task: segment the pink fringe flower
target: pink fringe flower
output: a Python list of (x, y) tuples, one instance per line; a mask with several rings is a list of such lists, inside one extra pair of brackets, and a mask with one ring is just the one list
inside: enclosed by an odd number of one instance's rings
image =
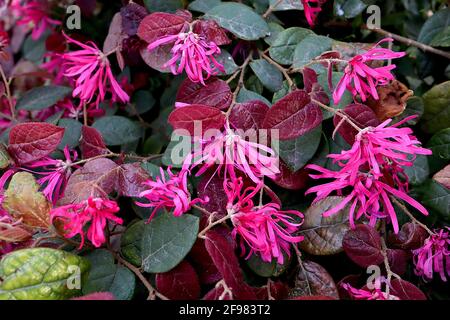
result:
[(147, 208), (154, 208), (148, 220), (149, 221), (153, 218), (155, 214), (159, 209), (164, 208), (169, 211), (173, 209), (173, 215), (178, 217), (190, 210), (192, 206), (197, 203), (202, 203), (206, 201), (198, 198), (191, 201), (191, 196), (187, 188), (187, 179), (188, 171), (183, 170), (178, 174), (174, 174), (169, 167), (166, 174), (161, 167), (160, 170), (160, 175), (155, 181), (151, 180), (146, 181), (145, 185), (151, 187), (147, 190), (140, 193), (139, 197), (147, 199), (148, 203), (136, 202), (136, 205)]
[(88, 42), (88, 44), (84, 44), (65, 35), (69, 43), (74, 43), (83, 49), (81, 50), (61, 54), (65, 62), (64, 66), (65, 70), (64, 75), (75, 80), (75, 88), (73, 92), (73, 97), (79, 97), (82, 103), (91, 103), (95, 98), (95, 104), (98, 108), (99, 103), (105, 100), (106, 91), (111, 91), (113, 101), (119, 101), (123, 103), (129, 102), (129, 96), (120, 86), (112, 73), (110, 63), (107, 57), (93, 42)]
[(255, 207), (251, 199), (259, 192), (262, 185), (255, 187), (249, 187), (241, 193), (243, 186), (242, 177), (234, 181), (224, 181), (224, 188), (228, 198), (227, 210), (234, 227), (232, 234), (234, 238), (240, 235), (240, 248), (244, 256), (248, 246), (248, 252), (246, 259), (250, 258), (254, 254), (259, 254), (264, 261), (270, 262), (275, 258), (279, 264), (284, 264), (284, 252), (290, 257), (290, 245), (299, 242), (303, 240), (303, 236), (292, 236), (298, 229), (302, 222), (303, 214), (294, 210), (282, 211), (279, 205), (274, 203), (270, 203), (261, 206)]
[(16, 25), (25, 25), (29, 27), (32, 31), (32, 39), (35, 40), (39, 39), (46, 30), (50, 29), (54, 26), (58, 26), (62, 24), (61, 21), (54, 20), (48, 17), (48, 12), (49, 10), (47, 1), (30, 1), (25, 4), (16, 4), (12, 6), (12, 9), (18, 14), (19, 18)]
[(115, 201), (99, 198), (90, 197), (89, 199), (77, 204), (72, 204), (59, 207), (52, 210), (50, 214), (52, 224), (55, 219), (59, 218), (63, 220), (64, 228), (67, 232), (65, 235), (66, 238), (72, 238), (77, 235), (80, 235), (81, 241), (79, 248), (80, 250), (82, 248), (85, 242), (85, 235), (84, 228), (89, 222), (90, 224), (87, 231), (87, 237), (95, 247), (99, 247), (106, 241), (104, 233), (104, 230), (108, 221), (111, 221), (117, 224), (123, 224), (123, 219), (116, 217), (116, 214), (120, 209)]
[(275, 178), (279, 171), (279, 159), (273, 149), (262, 144), (246, 140), (232, 130), (227, 123), (225, 132), (221, 133), (212, 139), (207, 141), (201, 141), (202, 147), (191, 155), (185, 159), (185, 166), (189, 166), (193, 162), (191, 169), (197, 166), (201, 166), (196, 175), (199, 176), (214, 166), (218, 165), (216, 171), (221, 172), (223, 168), (225, 173), (225, 178), (229, 177), (233, 180), (237, 180), (236, 169), (245, 174), (254, 182), (258, 184), (264, 176)]
[[(378, 219), (389, 217), (396, 234), (399, 229), (396, 214), (390, 199), (390, 195), (403, 200), (425, 215), (429, 212), (419, 203), (407, 195), (407, 183), (398, 183), (403, 179), (408, 179), (404, 175), (400, 176), (403, 172), (400, 166), (412, 166), (415, 154), (430, 155), (432, 151), (416, 146), (421, 144), (413, 135), (410, 128), (398, 128), (401, 124), (410, 119), (410, 117), (390, 127), (386, 126), (393, 120), (387, 120), (375, 128), (371, 127), (362, 130), (356, 137), (355, 142), (350, 150), (343, 151), (339, 154), (328, 155), (342, 168), (337, 172), (329, 170), (316, 165), (310, 165), (306, 167), (317, 171), (321, 174), (309, 175), (314, 179), (326, 178), (334, 181), (311, 188), (305, 194), (317, 193), (316, 202), (327, 197), (334, 191), (341, 195), (348, 186), (351, 191), (340, 204), (322, 214), (327, 217), (337, 213), (350, 203), (350, 226), (355, 227), (355, 210), (359, 206), (356, 216), (357, 221), (364, 213), (369, 219), (373, 227)], [(390, 185), (397, 185), (398, 190)]]
[(380, 99), (376, 88), (379, 85), (385, 85), (396, 78), (390, 72), (397, 67), (395, 64), (377, 68), (373, 68), (368, 65), (369, 62), (374, 61), (396, 59), (405, 56), (405, 52), (395, 52), (389, 49), (382, 48), (378, 47), (385, 42), (393, 42), (393, 38), (385, 38), (376, 44), (373, 48), (362, 54), (356, 56), (349, 61), (348, 65), (345, 69), (345, 74), (336, 87), (333, 94), (334, 103), (338, 105), (346, 89), (350, 91), (355, 98), (359, 94), (363, 102), (366, 101), (368, 95), (370, 95), (376, 100)]
[(378, 287), (371, 290), (367, 288), (359, 289), (357, 289), (353, 287), (349, 284), (342, 284), (342, 286), (349, 294), (353, 299), (358, 300), (400, 300), (397, 296), (390, 294), (389, 295)]
[(305, 16), (310, 27), (314, 27), (318, 16), (321, 11), (322, 11), (321, 6), (328, 0), (301, 0), (302, 4), (303, 4)]
[[(171, 50), (172, 58), (163, 65), (163, 67), (170, 67), (172, 73), (175, 75), (181, 74), (185, 70), (187, 75), (192, 82), (199, 82), (205, 85), (205, 80), (213, 75), (217, 75), (218, 71), (225, 72), (224, 67), (213, 57), (216, 55), (221, 53), (220, 48), (213, 42), (206, 42), (202, 37), (192, 31), (185, 33), (180, 33), (177, 35), (170, 35), (159, 38), (148, 46), (148, 50), (153, 50), (159, 46), (168, 44), (174, 42), (174, 45)], [(206, 78), (204, 75), (206, 72)]]
[(64, 192), (65, 186), (72, 172), (71, 168), (73, 163), (77, 158), (77, 152), (69, 150), (68, 146), (66, 146), (63, 151), (66, 160), (54, 159), (47, 157), (43, 158), (26, 165), (27, 166), (26, 170), (39, 168), (43, 171), (32, 171), (35, 174), (44, 176), (37, 181), (41, 186), (45, 186), (42, 193), (54, 204), (60, 199)]
[(438, 273), (443, 281), (447, 282), (446, 274), (450, 277), (450, 234), (449, 236), (450, 227), (445, 227), (448, 230), (442, 229), (425, 240), (424, 245), (420, 248), (413, 251), (414, 256), (415, 270), (416, 275), (421, 276), (426, 280), (433, 280), (433, 272)]

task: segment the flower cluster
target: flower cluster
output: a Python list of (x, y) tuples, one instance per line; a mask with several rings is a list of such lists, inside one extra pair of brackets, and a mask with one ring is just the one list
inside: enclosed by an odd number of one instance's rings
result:
[(66, 238), (72, 238), (78, 235), (81, 237), (80, 249), (84, 246), (85, 240), (85, 226), (89, 224), (87, 232), (87, 237), (95, 247), (100, 247), (106, 240), (104, 231), (107, 224), (110, 221), (116, 224), (122, 224), (123, 220), (115, 215), (121, 210), (115, 201), (99, 198), (90, 197), (89, 199), (79, 203), (66, 205), (53, 209), (50, 214), (52, 223), (57, 219), (61, 219), (64, 225), (65, 235)]
[(334, 180), (325, 184), (310, 188), (307, 193), (317, 193), (316, 202), (327, 197), (332, 193), (345, 194), (345, 188), (349, 188), (349, 193), (339, 205), (325, 212), (323, 216), (330, 216), (342, 210), (346, 205), (350, 205), (350, 226), (355, 227), (355, 221), (365, 215), (370, 220), (370, 225), (374, 226), (377, 220), (387, 218), (392, 222), (395, 233), (399, 230), (396, 213), (390, 199), (391, 196), (404, 200), (425, 215), (429, 212), (419, 203), (407, 194), (407, 184), (401, 182), (406, 178), (403, 174), (402, 166), (412, 166), (415, 155), (431, 155), (430, 150), (419, 147), (420, 143), (412, 134), (412, 130), (406, 127), (398, 128), (401, 124), (409, 120), (409, 117), (403, 121), (388, 127), (393, 119), (389, 119), (376, 127), (368, 127), (359, 132), (351, 149), (342, 151), (341, 154), (332, 154), (328, 156), (342, 168), (337, 172), (326, 169), (316, 165), (309, 165), (308, 168), (319, 172), (319, 174), (311, 174), (312, 178), (316, 179), (325, 178)]
[(325, 4), (327, 0), (301, 0), (302, 4), (303, 4), (305, 16), (309, 25), (312, 27), (314, 27), (319, 14), (322, 10), (323, 9), (321, 7)]

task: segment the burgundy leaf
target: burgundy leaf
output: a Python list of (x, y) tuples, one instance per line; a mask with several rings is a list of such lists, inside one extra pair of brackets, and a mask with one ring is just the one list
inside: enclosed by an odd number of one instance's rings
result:
[(266, 116), (264, 122), (263, 127), (269, 129), (279, 129), (279, 140), (287, 140), (294, 139), (312, 130), (322, 123), (323, 117), (320, 107), (310, 101), (311, 100), (307, 92), (303, 90), (298, 90), (289, 94), (277, 102), (271, 107)]
[(325, 300), (339, 300), (334, 297), (326, 296), (315, 295), (313, 296), (302, 296), (291, 298), (290, 300)]
[[(287, 285), (279, 281), (275, 282), (271, 282), (270, 287), (270, 289), (271, 297), (276, 300), (281, 300), (285, 299), (288, 295), (288, 289)], [(267, 285), (262, 287), (254, 289), (256, 295), (258, 300), (268, 300), (269, 298)]]
[[(379, 126), (380, 122), (373, 110), (367, 106), (362, 104), (349, 104), (343, 111), (351, 120), (361, 128), (365, 128), (371, 126)], [(344, 120), (338, 129), (339, 134), (351, 145), (354, 143), (358, 131), (345, 121)], [(336, 114), (333, 120), (336, 127), (341, 121), (342, 117)]]
[(39, 159), (48, 155), (56, 150), (63, 137), (65, 129), (48, 123), (43, 123), (29, 122), (16, 125), (12, 128), (9, 134), (9, 141), (8, 152), (18, 165), (22, 165)]
[(198, 197), (204, 199), (207, 197), (210, 198), (208, 202), (201, 206), (210, 212), (217, 212), (218, 216), (222, 217), (226, 215), (226, 207), (228, 199), (223, 187), (223, 178), (221, 179), (216, 173), (212, 179), (210, 174), (204, 174), (198, 185)]
[(137, 30), (137, 34), (140, 38), (148, 43), (151, 43), (163, 36), (171, 35), (175, 35), (183, 31), (187, 28), (188, 24), (186, 18), (179, 15), (167, 13), (157, 12), (146, 16), (141, 22)]
[(144, 182), (150, 179), (149, 174), (141, 167), (141, 163), (135, 162), (137, 163), (133, 163), (123, 164), (121, 167), (118, 184), (118, 191), (121, 195), (129, 197), (138, 197), (141, 192), (147, 188), (144, 184)]
[(401, 229), (398, 234), (391, 234), (389, 238), (389, 243), (393, 246), (401, 249), (408, 250), (413, 250), (418, 248), (422, 246), (426, 238), (429, 236), (426, 230), (419, 225), (414, 223), (409, 222), (402, 225)]
[(205, 241), (202, 239), (198, 239), (195, 243), (188, 256), (195, 269), (196, 270), (201, 284), (210, 284), (215, 283), (221, 279), (222, 277), (208, 253), (205, 246)]
[(337, 285), (338, 290), (340, 298), (343, 299), (350, 300), (354, 298), (349, 294), (349, 291), (344, 288), (343, 284), (348, 284), (355, 288), (359, 287), (359, 283), (360, 275), (347, 275), (338, 282)]
[(343, 248), (349, 258), (361, 267), (365, 268), (371, 265), (379, 265), (385, 260), (381, 250), (381, 239), (379, 234), (374, 228), (367, 225), (357, 225), (354, 230), (349, 230), (345, 235), (343, 239)]
[[(224, 114), (218, 109), (213, 107), (201, 105), (191, 105), (175, 109), (169, 116), (168, 121), (175, 129), (183, 129), (188, 131), (191, 136), (198, 135), (203, 135), (208, 129), (216, 129), (221, 130), (225, 123), (226, 119)], [(199, 132), (195, 132), (195, 129), (202, 130)]]
[(226, 284), (232, 290), (234, 299), (255, 300), (256, 296), (252, 289), (245, 281), (232, 245), (230, 243), (225, 236), (211, 229), (206, 235), (205, 245), (208, 252), (220, 273), (221, 273)]
[(107, 53), (117, 49), (116, 53), (118, 56), (119, 61), (123, 61), (123, 58), (119, 57), (122, 46), (123, 40), (129, 36), (124, 33), (122, 26), (122, 17), (120, 13), (116, 13), (113, 18), (110, 25), (109, 29), (108, 34), (104, 42), (103, 49), (104, 52)]
[(328, 105), (330, 102), (328, 95), (324, 90), (322, 86), (318, 83), (318, 77), (316, 72), (312, 69), (308, 68), (304, 68), (303, 73), (303, 78), (305, 90), (310, 94), (312, 94), (312, 97), (322, 103), (326, 105)]
[(100, 133), (94, 128), (86, 126), (82, 126), (82, 133), (80, 143), (80, 147), (83, 159), (86, 159), (109, 153), (109, 151), (106, 146)]
[(165, 273), (160, 273), (156, 275), (156, 287), (159, 292), (172, 300), (197, 300), (200, 296), (200, 285), (198, 277), (193, 267), (186, 261), (183, 261), (173, 269)]
[(75, 298), (69, 299), (72, 300), (116, 300), (115, 296), (112, 293), (108, 292), (97, 292)]
[(197, 20), (194, 26), (193, 31), (201, 36), (208, 42), (214, 42), (217, 46), (227, 45), (231, 43), (231, 41), (227, 35), (224, 29), (223, 29), (213, 20)]
[(177, 94), (176, 101), (188, 104), (196, 104), (209, 106), (218, 108), (219, 109), (226, 109), (231, 105), (233, 95), (229, 86), (226, 82), (217, 78), (211, 78), (206, 81), (206, 87), (200, 83), (195, 83), (188, 79), (184, 80), (179, 89)]
[(387, 254), (389, 265), (390, 267), (393, 272), (399, 275), (403, 275), (406, 271), (409, 257), (408, 253), (404, 250), (398, 249), (387, 249)]
[(305, 188), (306, 184), (309, 179), (309, 175), (308, 170), (302, 169), (294, 173), (288, 167), (281, 159), (279, 163), (280, 167), (280, 173), (273, 181), (279, 186), (285, 189), (292, 190), (299, 190)]
[(259, 100), (254, 100), (243, 103), (239, 103), (234, 105), (229, 117), (230, 124), (237, 129), (241, 129), (245, 131), (250, 130), (257, 130), (262, 128), (265, 117), (270, 108), (263, 102)]
[(169, 45), (164, 45), (160, 46), (153, 50), (149, 51), (145, 45), (140, 50), (140, 54), (145, 63), (152, 68), (160, 72), (170, 72), (170, 67), (166, 66), (165, 67), (165, 63), (170, 60), (172, 56), (171, 52), (172, 44), (167, 44)]
[(397, 296), (401, 300), (427, 300), (426, 296), (425, 295), (421, 290), (411, 283), (410, 282), (399, 279), (395, 279), (391, 281), (391, 289), (390, 293), (393, 295)]
[(225, 294), (223, 296), (224, 291), (224, 289), (221, 285), (220, 287), (215, 287), (210, 290), (202, 299), (202, 300), (206, 300), (210, 301), (214, 300), (218, 300), (222, 297), (221, 301), (222, 300), (231, 300), (229, 295), (227, 294)]
[(177, 9), (179, 10), (176, 10), (175, 14), (183, 18), (188, 22), (192, 22), (192, 13), (190, 11), (182, 9)]
[(122, 26), (123, 30), (128, 36), (132, 36), (136, 35), (139, 26), (142, 20), (146, 17), (148, 13), (145, 7), (142, 6), (133, 2), (130, 2), (125, 6), (121, 8), (120, 13), (122, 17)]
[(76, 170), (70, 177), (65, 190), (64, 197), (59, 201), (59, 205), (63, 205), (82, 202), (90, 197), (107, 197), (109, 194), (118, 189), (118, 185), (121, 169), (116, 163), (109, 159), (104, 158), (100, 158), (88, 162), (81, 168)]

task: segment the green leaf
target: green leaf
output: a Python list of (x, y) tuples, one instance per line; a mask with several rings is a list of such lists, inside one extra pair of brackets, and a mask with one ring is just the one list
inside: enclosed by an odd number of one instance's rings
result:
[(141, 129), (138, 124), (132, 121), (127, 118), (120, 116), (106, 116), (97, 120), (92, 126), (99, 131), (103, 138), (106, 145), (121, 145), (133, 142), (139, 139), (142, 135)]
[(207, 12), (205, 16), (208, 19), (213, 19), (222, 27), (233, 33), (237, 37), (244, 40), (256, 40), (269, 35), (269, 27), (265, 20), (252, 9), (244, 4), (227, 2), (217, 6)]
[(74, 119), (66, 118), (64, 118), (60, 120), (59, 119), (58, 126), (65, 128), (65, 130), (63, 138), (58, 148), (62, 150), (66, 145), (70, 147), (70, 148), (74, 148), (78, 146), (81, 135), (82, 124), (78, 121)]
[(264, 41), (269, 45), (273, 45), (274, 41), (275, 41), (279, 34), (285, 30), (280, 24), (274, 22), (270, 22), (268, 23), (269, 27), (270, 36), (264, 38)]
[(270, 55), (272, 59), (281, 64), (289, 65), (292, 64), (294, 57), (294, 52), (298, 44), (308, 36), (315, 34), (311, 30), (303, 28), (296, 27), (292, 27), (285, 30), (279, 33), (269, 50)]
[(131, 263), (136, 266), (141, 266), (142, 262), (141, 255), (141, 250), (142, 236), (145, 224), (145, 220), (140, 220), (134, 223), (133, 223), (128, 227), (124, 233), (121, 238), (121, 253), (124, 258)]
[(337, 0), (334, 2), (334, 6), (335, 14), (338, 16), (343, 16), (348, 19), (354, 18), (362, 13), (363, 11), (367, 6), (368, 5), (361, 0)]
[[(293, 61), (293, 67), (297, 69), (303, 68), (307, 64), (313, 59), (319, 56), (324, 52), (331, 50), (332, 41), (330, 38), (323, 36), (309, 35), (297, 45), (294, 52)], [(316, 70), (319, 67), (316, 65), (310, 67)]]
[(149, 11), (154, 12), (174, 12), (179, 9), (183, 9), (183, 1), (181, 0), (166, 0), (162, 1), (158, 0), (144, 0), (145, 5)]
[(215, 57), (218, 62), (223, 65), (225, 71), (223, 74), (221, 71), (220, 75), (230, 75), (234, 73), (238, 68), (238, 67), (230, 53), (225, 50), (221, 49), (221, 53), (217, 56)]
[(432, 15), (425, 23), (422, 28), (418, 37), (418, 41), (425, 44), (430, 44), (436, 36), (445, 30), (450, 24), (450, 8), (446, 8), (448, 9), (441, 10)]
[(300, 234), (306, 238), (300, 243), (300, 247), (309, 254), (318, 255), (332, 255), (342, 251), (342, 240), (346, 232), (350, 230), (349, 221), (349, 205), (337, 213), (329, 217), (324, 217), (323, 213), (338, 205), (344, 198), (342, 197), (327, 197), (313, 205), (306, 211), (304, 223), (302, 224)]
[(304, 9), (303, 5), (301, 1), (285, 0), (269, 0), (269, 4), (273, 7), (273, 11), (278, 11), (297, 10), (302, 10)]
[(412, 185), (419, 185), (425, 182), (427, 179), (430, 173), (428, 161), (428, 157), (423, 155), (417, 155), (412, 167), (411, 165), (410, 167), (406, 166), (404, 168), (405, 172), (409, 179), (409, 183)]
[[(335, 105), (333, 99), (330, 99), (330, 103), (329, 106), (336, 109), (343, 109), (354, 101), (352, 94), (347, 90), (346, 90), (343, 95), (338, 105)], [(318, 75), (318, 82), (322, 87), (327, 94), (331, 98), (333, 94), (329, 86), (328, 79), (328, 73), (322, 73)], [(333, 89), (335, 88), (341, 79), (345, 74), (342, 72), (332, 72), (332, 79)], [(324, 121), (331, 118), (335, 115), (331, 112), (326, 110), (322, 110), (323, 111), (323, 115)]]
[(447, 128), (435, 134), (430, 140), (427, 145), (427, 147), (431, 149), (433, 153), (433, 157), (438, 157), (442, 159), (450, 160), (450, 128)]
[(269, 106), (271, 106), (271, 104), (269, 100), (255, 92), (245, 89), (247, 88), (242, 88), (239, 92), (239, 93), (237, 97), (237, 101), (238, 103), (242, 103), (253, 100), (259, 100), (265, 103)]
[(450, 190), (445, 187), (439, 183), (431, 181), (425, 185), (421, 188), (424, 192), (422, 198), (422, 202), (425, 206), (430, 208), (443, 215), (446, 219), (450, 219)]
[(423, 95), (425, 110), (423, 118), (423, 123), (422, 127), (425, 132), (430, 133), (434, 133), (443, 129), (448, 128), (450, 121), (450, 81), (448, 81), (438, 85), (434, 87)]
[(150, 92), (148, 91), (142, 90), (138, 90), (133, 96), (132, 103), (134, 104), (134, 108), (130, 106), (127, 106), (127, 111), (133, 116), (137, 114), (142, 114), (147, 112), (152, 109), (156, 102), (154, 98)]
[(162, 164), (176, 168), (181, 168), (183, 165), (185, 159), (191, 150), (188, 146), (192, 147), (191, 140), (190, 136), (186, 136), (178, 135), (174, 133), (171, 138), (171, 140), (165, 151), (161, 159)]
[(119, 300), (129, 300), (133, 297), (136, 284), (135, 275), (126, 267), (116, 265), (113, 257), (111, 253), (104, 249), (100, 249), (94, 251), (85, 257), (90, 261), (92, 267), (87, 280), (86, 281), (83, 286), (83, 294), (88, 294), (96, 292), (110, 292)]
[(320, 125), (311, 131), (295, 139), (283, 141), (279, 141), (280, 155), (281, 159), (288, 165), (292, 172), (296, 172), (297, 171), (306, 165), (309, 160), (313, 157), (317, 150), (321, 140), (322, 126)]
[(422, 98), (421, 97), (413, 96), (407, 100), (407, 106), (403, 113), (400, 116), (396, 117), (394, 123), (411, 116), (417, 116), (417, 117), (408, 121), (407, 122), (408, 125), (412, 126), (417, 124), (423, 115), (424, 111), (424, 103)]
[(72, 88), (61, 86), (52, 85), (48, 86), (37, 87), (30, 90), (25, 93), (22, 97), (18, 99), (16, 107), (19, 110), (29, 110), (27, 111), (41, 110), (50, 107), (54, 105), (59, 101), (63, 99), (72, 92)]
[(28, 36), (25, 40), (23, 44), (22, 51), (23, 49), (23, 58), (32, 62), (38, 62), (42, 60), (46, 51), (46, 40), (50, 32), (46, 31), (39, 39), (35, 40), (33, 40), (31, 35)]
[(275, 66), (271, 64), (267, 61), (263, 59), (259, 59), (251, 62), (250, 67), (261, 82), (266, 88), (273, 92), (275, 92), (281, 89), (283, 84), (283, 75)]
[(431, 42), (430, 45), (437, 47), (450, 47), (450, 26), (447, 27), (436, 35)]
[(76, 255), (60, 250), (45, 248), (33, 248), (31, 249), (24, 249), (15, 251), (3, 257), (0, 263), (0, 279), (2, 279), (0, 286), (0, 300), (62, 300), (70, 298), (79, 294), (81, 284), (89, 268), (89, 262), (85, 259)]
[(189, 4), (188, 9), (194, 11), (205, 13), (210, 10), (216, 6), (220, 5), (222, 2), (219, 0), (195, 0)]
[(199, 218), (189, 214), (185, 214), (179, 217), (175, 217), (172, 213), (166, 213), (152, 219), (150, 223), (145, 225), (143, 231), (141, 248), (142, 252), (142, 266), (145, 272), (154, 273), (160, 273), (169, 271), (181, 262), (191, 249), (196, 240), (199, 229)]

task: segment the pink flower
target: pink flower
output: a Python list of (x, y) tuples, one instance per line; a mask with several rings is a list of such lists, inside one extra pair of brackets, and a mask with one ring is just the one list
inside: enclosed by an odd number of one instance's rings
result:
[(106, 241), (104, 231), (107, 222), (111, 221), (117, 224), (123, 224), (123, 219), (116, 217), (116, 214), (120, 209), (115, 201), (99, 198), (90, 197), (89, 199), (77, 204), (72, 204), (59, 207), (52, 210), (50, 214), (52, 223), (57, 218), (62, 218), (64, 225), (64, 230), (69, 232), (64, 236), (67, 238), (72, 238), (77, 235), (80, 235), (81, 241), (79, 249), (83, 247), (85, 240), (84, 227), (90, 222), (87, 233), (87, 237), (95, 247), (99, 247)]
[(366, 287), (362, 289), (357, 289), (353, 287), (349, 284), (342, 284), (342, 287), (346, 290), (347, 290), (349, 294), (353, 299), (358, 300), (400, 300), (397, 296), (390, 294), (388, 295), (386, 292), (382, 291), (380, 287), (377, 287), (371, 290)]
[(413, 251), (414, 256), (415, 270), (416, 275), (421, 276), (426, 280), (432, 280), (433, 276), (433, 272), (439, 273), (441, 280), (447, 282), (446, 274), (450, 277), (450, 234), (449, 236), (450, 227), (445, 227), (448, 230), (442, 229), (425, 240), (424, 245), (420, 248)]
[[(187, 75), (192, 82), (199, 82), (205, 85), (204, 81), (212, 75), (217, 75), (218, 71), (225, 72), (224, 67), (213, 57), (221, 52), (218, 46), (213, 42), (208, 43), (199, 35), (190, 31), (189, 32), (176, 35), (163, 36), (147, 46), (149, 51), (153, 50), (159, 46), (168, 44), (174, 42), (174, 45), (171, 50), (172, 58), (163, 65), (163, 67), (170, 67), (172, 73), (175, 75), (181, 74), (185, 70)], [(206, 77), (204, 77), (204, 72), (206, 73)]]
[(271, 148), (259, 143), (248, 141), (232, 130), (227, 123), (225, 132), (221, 133), (212, 139), (199, 142), (204, 145), (199, 150), (195, 150), (192, 156), (186, 157), (185, 166), (190, 165), (193, 158), (193, 163), (191, 167), (202, 166), (197, 173), (197, 177), (218, 164), (217, 172), (221, 172), (223, 168), (225, 173), (225, 178), (229, 177), (233, 180), (236, 180), (236, 169), (245, 174), (253, 181), (258, 184), (264, 176), (274, 178), (279, 172), (279, 159)]
[(192, 205), (204, 202), (204, 200), (198, 199), (191, 200), (191, 196), (187, 188), (187, 177), (188, 171), (183, 170), (178, 174), (174, 174), (169, 167), (166, 174), (161, 167), (160, 170), (160, 175), (155, 181), (151, 180), (146, 181), (145, 185), (151, 187), (147, 190), (142, 192), (139, 196), (148, 200), (148, 203), (136, 202), (137, 205), (144, 207), (154, 208), (148, 220), (149, 222), (153, 217), (154, 215), (159, 209), (164, 208), (169, 211), (173, 209), (173, 215), (178, 217), (190, 210)]
[(3, 30), (0, 30), (0, 61), (2, 60), (6, 60), (10, 57), (9, 56), (6, 50), (8, 48), (9, 44), (9, 38), (8, 33)]
[(17, 21), (17, 25), (25, 25), (32, 29), (32, 36), (33, 40), (38, 40), (46, 30), (58, 25), (63, 24), (59, 21), (55, 20), (48, 17), (48, 1), (31, 1), (25, 4), (17, 4), (12, 6), (12, 9), (16, 11), (19, 16), (19, 20)]
[(74, 43), (83, 49), (63, 54), (65, 72), (64, 75), (75, 80), (75, 88), (73, 92), (73, 97), (79, 97), (82, 103), (89, 103), (95, 100), (95, 104), (98, 108), (99, 103), (105, 100), (106, 91), (111, 91), (113, 101), (120, 101), (126, 104), (129, 100), (129, 96), (120, 86), (112, 73), (110, 63), (107, 57), (93, 42), (88, 42), (88, 44), (84, 44), (65, 35), (69, 43)]
[[(322, 11), (321, 6), (328, 0), (301, 0), (302, 4), (303, 4), (305, 16), (310, 26), (313, 27), (315, 26), (315, 23), (319, 14)], [(311, 5), (314, 4), (313, 6)]]
[(66, 160), (54, 159), (49, 157), (45, 157), (26, 165), (25, 170), (40, 168), (43, 171), (31, 171), (35, 174), (44, 176), (37, 181), (42, 186), (46, 185), (42, 193), (54, 204), (60, 199), (63, 194), (66, 184), (71, 174), (71, 169), (73, 161), (77, 159), (77, 152), (69, 150), (68, 146), (66, 146), (63, 152)]
[(405, 52), (395, 52), (389, 49), (381, 48), (377, 47), (385, 42), (390, 42), (395, 41), (391, 38), (385, 38), (376, 44), (373, 48), (362, 54), (356, 56), (350, 60), (348, 65), (345, 69), (345, 74), (336, 87), (333, 95), (334, 103), (338, 105), (346, 89), (350, 91), (355, 98), (359, 94), (363, 102), (367, 100), (367, 95), (371, 95), (377, 101), (379, 98), (376, 88), (379, 85), (385, 85), (396, 78), (390, 72), (397, 67), (393, 64), (385, 67), (373, 68), (368, 65), (369, 62), (374, 61), (400, 58), (405, 56)]
[(224, 188), (228, 198), (228, 202), (227, 209), (234, 227), (232, 234), (234, 238), (240, 235), (240, 247), (244, 256), (248, 247), (248, 253), (246, 259), (250, 258), (253, 254), (259, 254), (264, 261), (270, 262), (275, 258), (279, 264), (283, 264), (284, 260), (284, 252), (290, 257), (290, 244), (297, 243), (303, 240), (303, 236), (292, 236), (298, 229), (302, 222), (303, 214), (295, 210), (281, 211), (280, 205), (273, 203), (269, 203), (261, 206), (255, 207), (251, 199), (258, 193), (262, 185), (255, 187), (249, 187), (241, 193), (243, 186), (242, 177), (234, 181), (224, 181)]
[[(392, 119), (387, 120), (375, 128), (371, 127), (364, 129), (356, 136), (354, 144), (350, 150), (343, 151), (339, 154), (328, 155), (342, 168), (337, 172), (329, 170), (316, 165), (310, 165), (306, 168), (317, 170), (320, 174), (310, 176), (315, 179), (324, 178), (334, 180), (328, 183), (311, 188), (306, 193), (317, 193), (316, 202), (327, 197), (332, 193), (343, 194), (345, 189), (349, 187), (350, 192), (339, 205), (323, 213), (326, 217), (337, 213), (348, 204), (350, 204), (350, 223), (353, 228), (355, 224), (355, 213), (357, 206), (356, 219), (358, 219), (364, 214), (370, 219), (370, 225), (374, 226), (377, 220), (389, 217), (395, 232), (398, 233), (398, 224), (396, 214), (390, 199), (390, 195), (405, 201), (425, 215), (429, 212), (419, 203), (407, 195), (407, 181), (399, 183), (407, 178), (403, 173), (401, 166), (412, 166), (415, 154), (430, 155), (432, 151), (416, 146), (421, 143), (413, 136), (410, 128), (399, 128), (397, 127), (411, 118), (407, 119), (387, 128)], [(393, 187), (397, 186), (398, 190)]]
[(65, 71), (63, 67), (64, 65), (64, 61), (65, 61), (62, 55), (58, 53), (50, 52), (45, 55), (47, 59), (46, 63), (41, 64), (41, 68), (45, 70), (50, 74), (54, 75), (54, 77), (52, 81), (54, 84), (63, 84), (65, 79)]

